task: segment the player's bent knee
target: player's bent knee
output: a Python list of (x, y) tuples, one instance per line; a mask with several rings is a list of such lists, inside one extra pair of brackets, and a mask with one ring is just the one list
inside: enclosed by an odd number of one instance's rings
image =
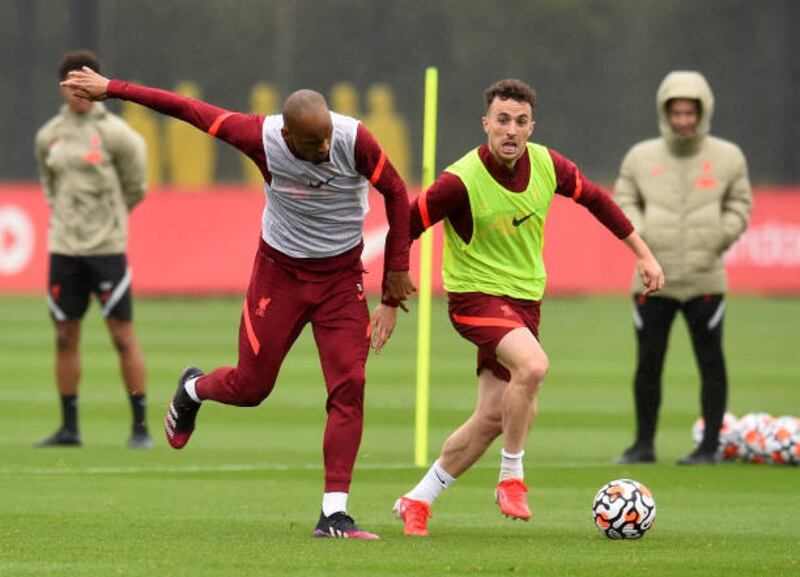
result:
[(533, 394), (538, 393), (549, 369), (548, 362), (534, 361), (522, 365), (512, 372), (513, 379), (518, 384), (525, 387)]
[(344, 392), (338, 391), (337, 393), (330, 395), (326, 404), (326, 409), (329, 413), (334, 408), (344, 411), (356, 417), (363, 414), (363, 394), (357, 391), (349, 392)]
[(240, 406), (249, 407), (254, 407), (260, 405), (269, 395), (274, 387), (264, 385), (263, 383), (255, 380), (244, 382), (240, 382), (237, 392), (236, 404)]
[(363, 372), (354, 372), (344, 376), (337, 384), (330, 388), (328, 399), (328, 405), (335, 404), (343, 406), (360, 407), (363, 405), (365, 382), (365, 378)]
[(259, 405), (268, 397), (268, 393), (264, 393), (263, 391), (253, 392), (247, 391), (239, 396), (237, 399), (237, 405), (245, 407), (254, 407)]

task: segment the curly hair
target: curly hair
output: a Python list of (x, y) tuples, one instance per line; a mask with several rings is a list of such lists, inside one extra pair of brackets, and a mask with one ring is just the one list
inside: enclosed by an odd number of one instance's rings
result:
[(496, 82), (484, 91), (484, 98), (487, 110), (496, 97), (502, 100), (512, 99), (518, 102), (526, 102), (530, 104), (532, 113), (534, 111), (537, 99), (536, 91), (529, 85), (520, 79), (504, 79)]

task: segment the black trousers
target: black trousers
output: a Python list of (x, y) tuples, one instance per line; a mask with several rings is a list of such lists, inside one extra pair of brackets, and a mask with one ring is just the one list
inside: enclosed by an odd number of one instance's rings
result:
[(722, 345), (722, 332), (724, 312), (724, 296), (720, 294), (696, 297), (684, 302), (669, 298), (634, 295), (634, 321), (638, 345), (634, 389), (637, 423), (637, 444), (653, 446), (661, 400), (662, 374), (670, 331), (677, 312), (681, 310), (687, 323), (702, 383), (700, 398), (705, 427), (701, 450), (712, 451), (716, 450), (727, 401), (727, 377)]

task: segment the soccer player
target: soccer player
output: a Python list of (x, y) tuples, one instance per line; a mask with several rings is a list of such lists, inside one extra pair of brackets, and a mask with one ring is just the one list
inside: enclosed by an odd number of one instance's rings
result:
[[(362, 436), (365, 371), (371, 332), (381, 338), (372, 344), (378, 353), (395, 326), (396, 310), (415, 290), (409, 274), (409, 207), (406, 187), (374, 137), (356, 119), (330, 112), (321, 93), (302, 89), (288, 96), (281, 115), (263, 116), (233, 112), (165, 91), (105, 78), (87, 69), (71, 73), (63, 86), (88, 99), (118, 98), (132, 101), (188, 122), (236, 147), (254, 161), (264, 176), (267, 201), (262, 218), (261, 237), (240, 321), (238, 366), (220, 367), (206, 374), (196, 367), (187, 367), (179, 378), (178, 388), (166, 416), (166, 433), (170, 445), (179, 450), (189, 441), (202, 400), (241, 406), (258, 406), (272, 391), (283, 359), (305, 325), (311, 322), (328, 393), (326, 408), (328, 415), (323, 442), (325, 485), (321, 512), (314, 536), (374, 539), (379, 536), (360, 529), (346, 511), (353, 467)], [(382, 306), (371, 319), (363, 290), (362, 235), (370, 183), (383, 193), (389, 225), (386, 243)]]
[(714, 106), (713, 94), (704, 77), (695, 71), (673, 71), (665, 77), (657, 91), (657, 111), (661, 137), (637, 143), (625, 156), (614, 189), (615, 200), (647, 239), (664, 268), (668, 288), (655, 298), (647, 298), (636, 278), (633, 283), (634, 322), (638, 347), (634, 386), (637, 429), (635, 441), (615, 462), (622, 464), (656, 461), (654, 442), (661, 395), (661, 379), (670, 330), (676, 314), (680, 311), (686, 320), (701, 377), (701, 408), (705, 425), (702, 441), (694, 451), (679, 459), (678, 464), (691, 465), (714, 464), (718, 459), (719, 436), (727, 401), (727, 377), (722, 345), (722, 335), (727, 282), (723, 254), (747, 228), (752, 206), (752, 196), (745, 157), (737, 145), (709, 135)]
[[(48, 234), (49, 274), (47, 299), (56, 334), (55, 376), (61, 401), (62, 425), (54, 434), (38, 443), (38, 447), (81, 446), (78, 413), (78, 394), (81, 371), (80, 342), (81, 324), (92, 294), (97, 296), (105, 322), (118, 355), (123, 381), (129, 396), (133, 421), (128, 447), (136, 449), (152, 446), (146, 423), (146, 376), (145, 365), (132, 320), (131, 272), (126, 257), (128, 213), (144, 198), (146, 190), (146, 149), (143, 139), (120, 118), (107, 110), (104, 105), (76, 97), (71, 90), (62, 88), (64, 103), (60, 111), (38, 131), (35, 141), (36, 161), (47, 201), (51, 209)], [(75, 51), (64, 54), (58, 69), (62, 81), (70, 71), (85, 67), (99, 71), (100, 61), (91, 51)]]
[(505, 79), (494, 84), (485, 91), (486, 112), (482, 122), (488, 141), (449, 166), (433, 185), (411, 204), (411, 235), (414, 239), (437, 221), (444, 219), (443, 279), (448, 296), (450, 319), (458, 333), (477, 346), (478, 393), (474, 412), (445, 442), (439, 457), (415, 487), (395, 502), (394, 513), (404, 521), (407, 535), (428, 535), (427, 522), (435, 498), (480, 458), (496, 437), (503, 436), (500, 471), (495, 497), (502, 513), (510, 518), (530, 519), (523, 468), (525, 441), (535, 416), (537, 394), (548, 369), (548, 359), (538, 340), (541, 303), (546, 277), (542, 255), (544, 222), (554, 194), (565, 196), (588, 208), (596, 218), (627, 245), (636, 256), (638, 270), (647, 294), (660, 289), (664, 282), (660, 267), (623, 213), (605, 193), (580, 173), (575, 164), (552, 149), (528, 141), (534, 130), (535, 91), (518, 79)]

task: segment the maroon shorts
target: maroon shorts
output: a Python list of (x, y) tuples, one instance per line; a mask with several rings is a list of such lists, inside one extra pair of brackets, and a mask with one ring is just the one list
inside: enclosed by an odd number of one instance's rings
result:
[(478, 346), (476, 371), (479, 375), (483, 368), (488, 368), (499, 379), (510, 382), (510, 373), (497, 359), (495, 351), (501, 339), (511, 331), (517, 328), (528, 328), (538, 340), (539, 333), (540, 311), (540, 301), (527, 300), (474, 292), (470, 293), (448, 293), (449, 314), (452, 324), (461, 336)]

